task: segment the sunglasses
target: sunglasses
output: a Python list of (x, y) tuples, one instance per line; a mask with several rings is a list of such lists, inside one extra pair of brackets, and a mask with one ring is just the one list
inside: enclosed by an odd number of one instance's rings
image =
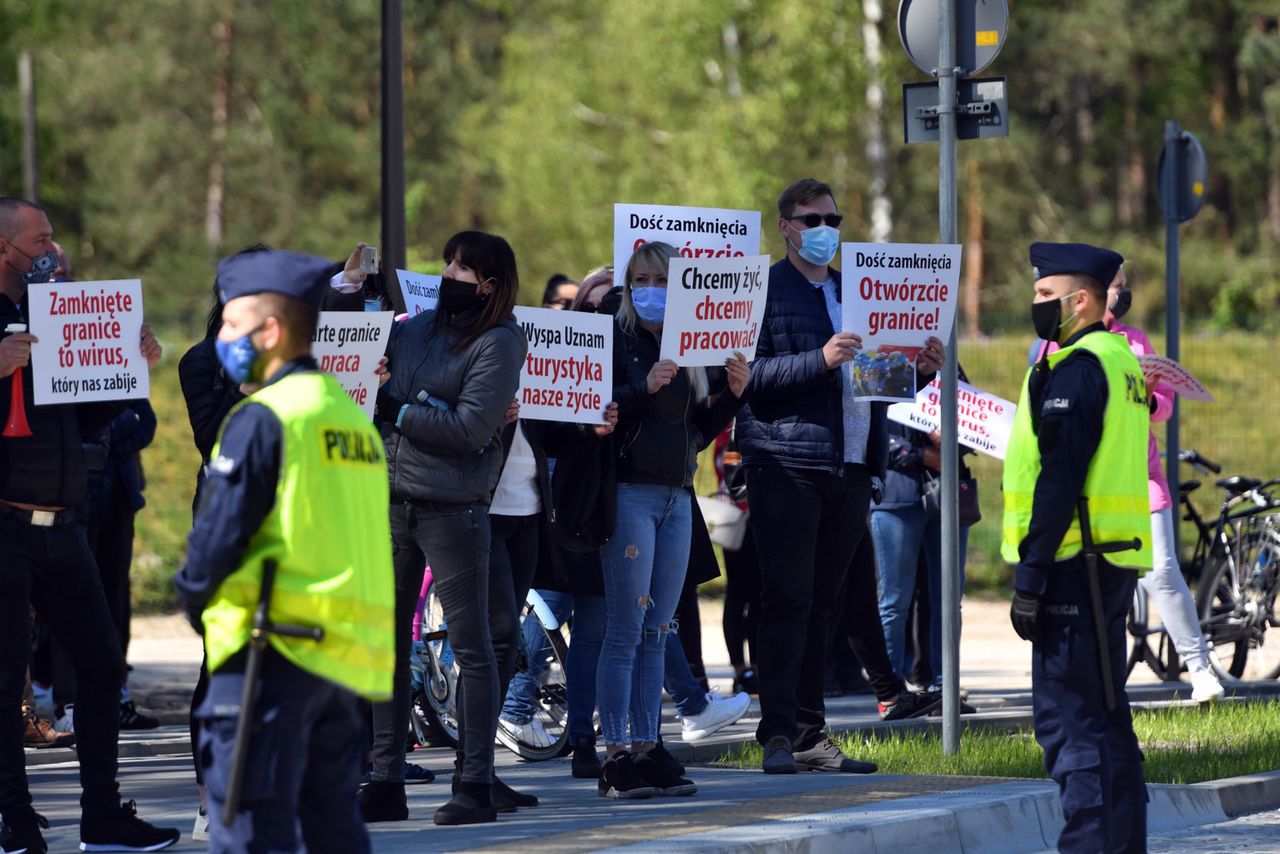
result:
[(843, 220), (843, 215), (834, 213), (828, 214), (810, 213), (786, 217), (787, 220), (794, 221), (802, 221), (807, 228), (813, 228), (823, 224), (833, 228), (838, 228)]

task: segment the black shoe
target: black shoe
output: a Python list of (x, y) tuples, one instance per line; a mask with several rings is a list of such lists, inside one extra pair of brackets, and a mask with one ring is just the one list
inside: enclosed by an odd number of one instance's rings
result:
[(432, 818), (436, 825), (461, 825), (496, 822), (496, 811), (490, 795), (490, 784), (480, 783), (459, 782), (457, 789), (450, 801), (437, 810)]
[(658, 790), (641, 776), (630, 753), (622, 752), (604, 762), (598, 782), (598, 794), (602, 797), (613, 799), (648, 799), (658, 794)]
[(876, 764), (848, 758), (830, 739), (825, 739), (811, 748), (794, 752), (794, 761), (798, 770), (852, 773), (874, 773), (877, 769)]
[(14, 825), (4, 824), (0, 831), (0, 851), (9, 854), (46, 854), (48, 849), (40, 830), (49, 828), (48, 821), (42, 815), (32, 812), (29, 819), (20, 820)]
[(601, 772), (601, 764), (594, 745), (589, 739), (583, 739), (573, 745), (573, 756), (571, 762), (571, 774), (574, 778), (583, 779), (599, 779)]
[(633, 767), (646, 782), (657, 790), (660, 796), (686, 796), (694, 794), (698, 787), (690, 780), (675, 772), (653, 755), (654, 749), (643, 754), (637, 755), (633, 761)]
[(797, 767), (792, 750), (791, 740), (784, 736), (774, 736), (768, 740), (764, 748), (762, 767), (763, 772), (767, 774), (792, 774), (797, 773)]
[[(961, 699), (959, 713), (962, 715), (973, 714), (977, 712), (977, 708)], [(942, 714), (942, 704), (940, 702), (932, 711), (928, 712), (928, 717), (940, 717)]]
[(686, 773), (686, 768), (679, 760), (667, 751), (661, 740), (659, 740), (656, 746), (647, 753), (654, 759), (677, 775), (682, 776)]
[(915, 692), (903, 691), (893, 704), (878, 703), (878, 709), (881, 720), (887, 721), (900, 720), (923, 716), (928, 714), (940, 705), (942, 700), (940, 692), (936, 694), (924, 692)]
[(434, 772), (424, 766), (406, 762), (404, 768), (404, 782), (407, 784), (425, 784), (434, 782), (435, 778)]
[(744, 692), (753, 695), (758, 695), (758, 679), (754, 668), (748, 667), (742, 673), (735, 677), (732, 688), (732, 693), (735, 694)]
[(528, 808), (538, 806), (539, 801), (536, 796), (515, 790), (495, 776), (491, 788), (491, 801), (496, 811), (500, 813), (506, 813), (515, 812), (519, 807)]
[(361, 787), (357, 795), (357, 801), (360, 812), (365, 823), (404, 821), (408, 819), (408, 811), (404, 783), (384, 780), (373, 780)]
[(142, 852), (159, 851), (180, 841), (180, 831), (175, 828), (157, 828), (137, 817), (135, 801), (130, 800), (120, 806), (118, 813), (107, 817), (92, 818), (88, 816), (82, 817), (80, 828), (81, 850), (88, 852), (127, 851)]
[(144, 730), (155, 729), (160, 725), (157, 717), (138, 712), (132, 700), (120, 703), (120, 718), (119, 729), (124, 730)]

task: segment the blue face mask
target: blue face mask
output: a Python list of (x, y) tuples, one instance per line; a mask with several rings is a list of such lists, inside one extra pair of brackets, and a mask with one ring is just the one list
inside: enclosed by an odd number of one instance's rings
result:
[(833, 260), (839, 247), (840, 235), (838, 229), (825, 225), (821, 225), (801, 231), (801, 245), (798, 250), (798, 254), (806, 261), (817, 266), (826, 266)]
[(259, 326), (234, 341), (227, 342), (218, 337), (215, 342), (215, 348), (218, 359), (230, 378), (239, 385), (249, 382), (252, 372), (252, 368), (258, 354), (250, 339), (251, 335), (263, 327)]
[[(21, 274), (22, 280), (27, 284), (42, 284), (50, 281), (58, 265), (58, 257), (55, 251), (51, 250), (35, 256), (26, 256), (32, 259), (30, 270)], [(19, 252), (25, 255), (21, 250), (14, 246)]]
[(633, 287), (631, 292), (632, 302), (638, 316), (644, 321), (651, 324), (659, 324), (663, 322), (665, 314), (667, 288), (651, 287)]

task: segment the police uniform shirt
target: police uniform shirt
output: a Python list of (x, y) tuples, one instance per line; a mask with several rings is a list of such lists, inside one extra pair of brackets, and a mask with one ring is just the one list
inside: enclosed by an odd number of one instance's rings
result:
[[(1032, 514), (1027, 534), (1019, 546), (1020, 561), (1015, 572), (1015, 588), (1038, 595), (1046, 590), (1057, 550), (1072, 523), (1092, 459), (1101, 441), (1103, 420), (1108, 400), (1108, 386), (1103, 368), (1092, 354), (1082, 351), (1068, 356), (1039, 383), (1033, 378), (1029, 385), (1031, 411), (1038, 422), (1037, 439), (1042, 468), (1035, 486)], [(1106, 333), (1104, 325), (1100, 322), (1086, 327), (1068, 340), (1063, 347), (1069, 346), (1088, 334)]]

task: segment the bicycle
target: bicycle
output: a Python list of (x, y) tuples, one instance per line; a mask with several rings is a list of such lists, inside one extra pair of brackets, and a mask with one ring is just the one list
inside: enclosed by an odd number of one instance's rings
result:
[[(567, 649), (559, 621), (538, 592), (532, 588), (526, 597), (517, 653), (514, 681), (523, 677), (533, 686), (532, 711), (551, 740), (551, 744), (535, 744), (504, 734), (507, 739), (498, 741), (526, 760), (541, 761), (561, 755), (568, 741), (568, 715), (565, 664)], [(432, 574), (427, 566), (414, 619), (414, 654), (411, 658), (411, 668), (415, 675), (411, 720), (414, 732), (420, 743), (426, 743), (433, 727), (439, 730), (450, 744), (456, 746), (458, 737), (457, 684), (459, 669), (448, 641), (447, 626), (440, 603), (432, 588)]]

